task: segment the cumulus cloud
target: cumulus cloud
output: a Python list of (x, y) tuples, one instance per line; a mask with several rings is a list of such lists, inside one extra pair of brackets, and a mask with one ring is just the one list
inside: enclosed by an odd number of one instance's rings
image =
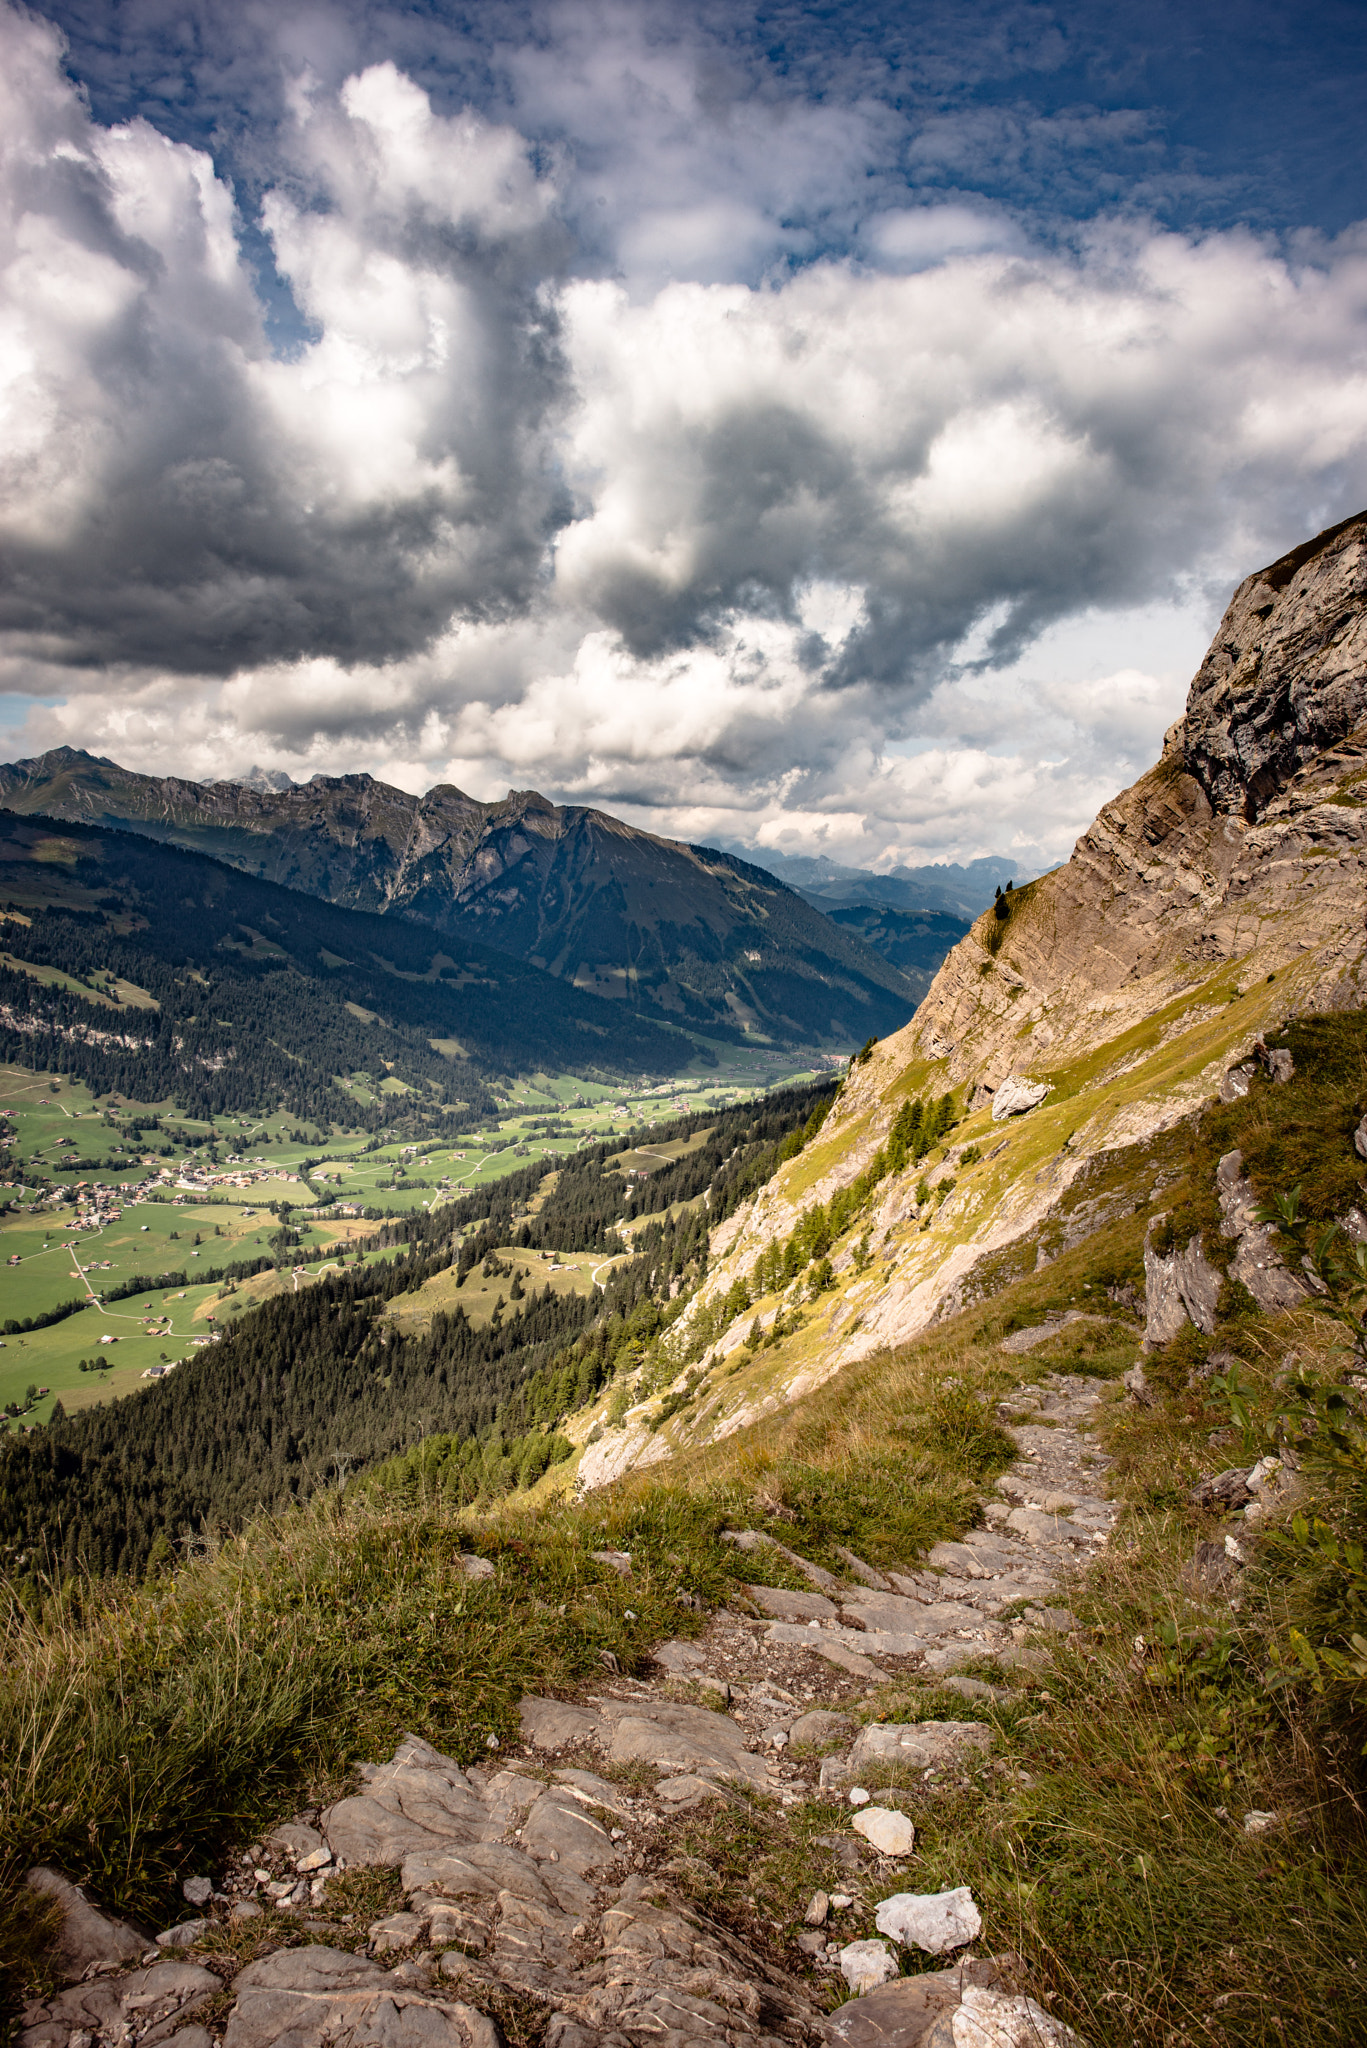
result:
[(270, 355), (231, 197), (206, 154), (169, 142), (143, 120), (108, 130), (90, 121), (58, 67), (57, 37), (44, 23), (5, 14), (0, 120), (5, 139), (0, 224), (5, 460), (0, 476), (1, 626), (10, 647), (79, 665), (160, 666), (186, 675), (230, 674), (245, 662), (329, 653), (343, 660), (397, 655), (427, 643), (456, 610), (487, 617), (522, 609), (545, 572), (546, 539), (569, 509), (546, 445), (564, 389), (554, 310), (544, 285), (554, 266), (553, 184), (533, 171), (522, 139), (473, 117), (435, 118), (423, 93), (388, 64), (368, 69), (333, 99), (298, 89), (287, 139), (290, 179), (267, 198), (263, 224), (315, 335), (287, 362)]
[[(298, 775), (365, 768), (415, 789), (446, 778), (489, 797), (510, 783), (612, 808), (659, 829), (878, 863), (1041, 845), (1056, 856), (1106, 796), (1151, 760), (1229, 585), (1254, 564), (1367, 499), (1367, 241), (1358, 231), (1285, 250), (1238, 230), (1194, 236), (1115, 216), (1048, 234), (969, 192), (893, 203), (881, 174), (855, 217), (859, 176), (888, 153), (887, 106), (857, 89), (831, 105), (766, 98), (733, 61), (709, 74), (694, 50), (622, 11), (582, 17), (505, 55), (513, 119), (444, 107), (393, 59), (290, 68), (252, 223), (209, 154), (141, 119), (102, 125), (62, 72), (59, 39), (40, 19), (0, 12), (0, 682), (36, 698), (27, 746), (65, 740), (149, 769), (216, 776), (262, 762)], [(294, 347), (272, 347), (247, 244), (263, 235), (300, 320)], [(918, 147), (964, 182), (974, 137), (925, 126)], [(822, 183), (849, 228), (841, 254), (821, 254), (814, 239)], [(1070, 146), (1088, 150), (1099, 128), (1083, 110)], [(1087, 618), (1085, 649), (1059, 638)]]

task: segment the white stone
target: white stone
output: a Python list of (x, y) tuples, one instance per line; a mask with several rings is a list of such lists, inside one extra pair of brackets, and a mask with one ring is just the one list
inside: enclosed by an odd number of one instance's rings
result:
[(332, 1860), (331, 1852), (326, 1846), (322, 1846), (299, 1859), (296, 1868), (301, 1875), (324, 1869)]
[(961, 2003), (952, 2015), (951, 2028), (954, 2048), (1084, 2048), (1079, 2036), (1064, 2023), (1052, 2017), (1032, 1999), (970, 1985), (964, 1988)]
[(204, 1906), (212, 1896), (213, 1887), (212, 1880), (205, 1875), (186, 1879), (182, 1885), (182, 1893), (188, 1903), (194, 1906)]
[(906, 1893), (894, 1895), (880, 1904), (874, 1917), (879, 1931), (891, 1936), (903, 1944), (933, 1954), (947, 1953), (972, 1941), (981, 1933), (981, 1917), (968, 1887), (958, 1887), (936, 1894), (921, 1895)]
[(914, 1843), (914, 1828), (909, 1819), (899, 1811), (872, 1805), (857, 1815), (853, 1823), (853, 1829), (884, 1856), (901, 1856), (909, 1853)]
[(857, 1997), (900, 1975), (896, 1959), (885, 1943), (873, 1940), (861, 1940), (847, 1945), (839, 1953), (839, 1966), (852, 1993)]
[(1248, 1835), (1259, 1835), (1269, 1831), (1278, 1824), (1279, 1816), (1274, 1812), (1253, 1809), (1246, 1813), (1243, 1819), (1243, 1832)]
[(860, 1807), (868, 1805), (871, 1795), (863, 1786), (855, 1786), (850, 1788), (848, 1796), (849, 1803), (853, 1806)]
[(1036, 1083), (1017, 1075), (1010, 1075), (997, 1087), (992, 1099), (992, 1121), (1001, 1121), (1011, 1116), (1025, 1113), (1037, 1106), (1050, 1091), (1048, 1084)]

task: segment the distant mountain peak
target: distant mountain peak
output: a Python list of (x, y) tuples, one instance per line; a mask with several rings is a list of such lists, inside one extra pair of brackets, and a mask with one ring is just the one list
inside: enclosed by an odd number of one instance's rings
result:
[(473, 940), (545, 969), (562, 981), (676, 1030), (760, 1043), (857, 1044), (903, 1025), (927, 981), (925, 965), (910, 974), (757, 866), (713, 849), (692, 849), (585, 806), (558, 806), (539, 791), (512, 789), (500, 803), (480, 803), (448, 784), (418, 796), (361, 773), (273, 785), (268, 770), (210, 784), (140, 775), (68, 749), (0, 768), (0, 802), (15, 811), (114, 825), (199, 851), (247, 872), (346, 908), (379, 913)]
[(254, 763), (251, 768), (239, 776), (218, 778), (209, 786), (220, 787), (236, 785), (259, 792), (279, 793), (297, 786), (291, 776), (285, 771), (278, 769), (268, 769)]

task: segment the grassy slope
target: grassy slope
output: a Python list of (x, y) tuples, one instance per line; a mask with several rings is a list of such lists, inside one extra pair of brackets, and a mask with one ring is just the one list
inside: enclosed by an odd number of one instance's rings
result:
[[(524, 1496), (475, 1521), (425, 1493), (420, 1460), (391, 1479), (253, 1530), (135, 1593), (74, 1586), (38, 1621), (12, 1614), (0, 1706), (6, 1882), (43, 1857), (156, 1923), (172, 1915), (175, 1881), (301, 1798), (316, 1798), (409, 1727), (466, 1759), (514, 1727), (518, 1693), (582, 1683), (609, 1648), (629, 1667), (657, 1640), (695, 1625), (676, 1597), (737, 1598), (733, 1575), (758, 1569), (715, 1538), (726, 1524), (770, 1525), (789, 1544), (830, 1563), (837, 1543), (891, 1563), (972, 1522), (982, 1485), (1012, 1453), (978, 1398), (1065, 1368), (1116, 1378), (1136, 1357), (1134, 1329), (1123, 1317), (1075, 1328), (1020, 1360), (996, 1348), (1001, 1332), (1083, 1297), (1098, 1272), (1134, 1261), (1148, 1205), (904, 1349), (855, 1364), (810, 1397), (738, 1434), (577, 1505)], [(1086, 1627), (1043, 1680), (1021, 1679), (1004, 1708), (968, 1708), (956, 1697), (894, 1683), (869, 1696), (862, 1712), (902, 1719), (980, 1713), (998, 1726), (1000, 1770), (905, 1795), (916, 1814), (924, 1888), (968, 1881), (983, 1907), (987, 1943), (1022, 1951), (1040, 1988), (1094, 2043), (1349, 2041), (1367, 2031), (1367, 1865), (1352, 1756), (1335, 1748), (1313, 1694), (1268, 1692), (1263, 1681), (1286, 1599), (1284, 1568), (1271, 1557), (1245, 1579), (1237, 1611), (1192, 1589), (1185, 1567), (1212, 1520), (1186, 1503), (1190, 1482), (1241, 1453), (1225, 1401), (1208, 1384), (1188, 1392), (1182, 1345), (1150, 1365), (1161, 1398), (1146, 1410), (1116, 1400), (1108, 1427), (1125, 1514), (1105, 1560), (1070, 1600)], [(830, 1881), (829, 1809), (815, 1804), (785, 1815), (761, 1803), (691, 1824), (697, 1890), (713, 1909), (765, 1925), (792, 1967), (796, 1916), (813, 1884)], [(1320, 1313), (1271, 1320), (1234, 1314), (1218, 1336), (1244, 1359), (1253, 1428), (1285, 1398), (1283, 1356), (1326, 1362), (1334, 1329)], [(12, 1911), (3, 1936), (18, 1974), (34, 1971), (33, 1930)], [(472, 1585), (455, 1560), (470, 1540), (499, 1562), (495, 1580)], [(1286, 1826), (1245, 1838), (1237, 1818), (1253, 1806), (1280, 1812)], [(603, 1546), (632, 1551), (629, 1585), (590, 1559)]]

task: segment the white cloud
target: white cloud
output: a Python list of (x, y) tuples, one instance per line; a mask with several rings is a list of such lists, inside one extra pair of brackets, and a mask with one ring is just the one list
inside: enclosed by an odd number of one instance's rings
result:
[[(1296, 538), (1367, 500), (1367, 238), (1280, 252), (1239, 233), (1194, 238), (1103, 222), (1068, 246), (1031, 245), (1000, 213), (967, 201), (873, 210), (852, 260), (760, 274), (784, 240), (783, 205), (829, 161), (843, 191), (882, 117), (862, 106), (755, 109), (747, 126), (726, 80), (712, 91), (667, 38), (647, 46), (625, 28), (520, 57), (520, 90), (541, 126), (577, 126), (578, 168), (482, 115), (440, 112), (394, 62), (371, 63), (333, 86), (298, 78), (261, 222), (310, 329), (288, 357), (268, 349), (232, 194), (207, 157), (140, 124), (102, 129), (62, 77), (52, 31), (10, 12), (0, 28), (0, 415), (1, 679), (36, 698), (27, 746), (63, 739), (147, 768), (215, 776), (259, 761), (296, 774), (365, 768), (415, 788), (446, 777), (489, 796), (510, 782), (617, 809), (660, 828), (883, 863), (1039, 844), (1058, 855), (1105, 797), (1152, 759), (1229, 584)], [(582, 274), (595, 175), (621, 277)], [(645, 167), (638, 192), (585, 161), (594, 142)], [(695, 145), (700, 121), (725, 144), (712, 170)]]

